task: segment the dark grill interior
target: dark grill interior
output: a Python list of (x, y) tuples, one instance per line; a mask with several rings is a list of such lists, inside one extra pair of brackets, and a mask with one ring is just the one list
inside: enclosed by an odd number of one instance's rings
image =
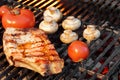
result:
[[(2, 27), (1, 20), (0, 23), (0, 72), (0, 80), (102, 80), (120, 80), (120, 1), (118, 0), (14, 0), (16, 1), (8, 0), (0, 0), (0, 5), (8, 4), (9, 6), (29, 9), (35, 14), (36, 19), (36, 23), (35, 27), (38, 28), (39, 23), (43, 20), (43, 13), (46, 8), (50, 6), (54, 6), (61, 10), (64, 16), (60, 22), (58, 23), (60, 28), (59, 29), (55, 34), (48, 35), (50, 40), (51, 40), (59, 54), (61, 58), (63, 58), (65, 62), (65, 66), (63, 70), (60, 74), (43, 77), (37, 73), (27, 69), (23, 68), (17, 68), (13, 66), (9, 66), (3, 51), (2, 41), (2, 37), (4, 30)], [(59, 40), (59, 36), (62, 32), (63, 30), (61, 26), (61, 22), (68, 16), (72, 15), (82, 20), (82, 25), (79, 30), (74, 31), (79, 34), (79, 38), (83, 41), (86, 42), (86, 40), (82, 37), (82, 33), (85, 28), (84, 25), (89, 24), (93, 24), (97, 25), (97, 27), (101, 32), (101, 37), (96, 40), (91, 42), (89, 46), (90, 50), (90, 55), (87, 60), (86, 60), (81, 63), (73, 63), (67, 55), (67, 48), (68, 44), (64, 44)]]

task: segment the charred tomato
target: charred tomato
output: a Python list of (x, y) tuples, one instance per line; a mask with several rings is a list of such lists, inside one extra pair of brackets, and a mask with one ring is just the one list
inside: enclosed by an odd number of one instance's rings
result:
[(8, 13), (9, 13), (11, 9), (6, 5), (4, 5), (0, 7), (0, 18), (2, 18), (3, 14)]
[(7, 13), (3, 15), (2, 20), (2, 24), (4, 28), (10, 27), (17, 28), (29, 28), (34, 27), (35, 23), (35, 17), (33, 13), (31, 13), (33, 12), (27, 9), (14, 9), (9, 13)]
[(72, 60), (74, 62), (78, 62), (85, 59), (89, 56), (89, 49), (86, 43), (85, 43), (81, 41), (77, 40), (78, 41), (73, 41), (68, 47), (68, 55)]

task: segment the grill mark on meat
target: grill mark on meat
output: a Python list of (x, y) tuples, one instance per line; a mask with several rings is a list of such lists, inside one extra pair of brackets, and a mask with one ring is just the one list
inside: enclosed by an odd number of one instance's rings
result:
[(52, 45), (46, 34), (41, 30), (33, 28), (27, 29), (14, 29), (10, 28), (5, 31), (3, 37), (3, 45), (5, 54), (7, 57), (7, 59), (10, 64), (10, 65), (14, 65), (18, 67), (25, 67), (29, 69), (33, 70), (39, 73), (44, 76), (47, 75), (56, 74), (62, 71), (62, 69), (64, 65), (64, 63), (63, 59), (60, 58), (55, 48), (53, 44)]
[(9, 37), (9, 36), (12, 37), (20, 37), (18, 36), (23, 35), (30, 34), (30, 31), (29, 33), (25, 32), (23, 32), (19, 31), (21, 32), (16, 32), (10, 33), (8, 32), (4, 34)]
[(33, 54), (29, 53), (25, 53), (25, 57), (44, 57), (46, 55), (42, 52), (34, 52)]
[(17, 29), (18, 32), (21, 32), (26, 33), (30, 31), (28, 28), (24, 28), (26, 29)]
[(13, 43), (13, 44), (17, 42), (14, 40), (6, 40), (5, 44), (12, 43)]

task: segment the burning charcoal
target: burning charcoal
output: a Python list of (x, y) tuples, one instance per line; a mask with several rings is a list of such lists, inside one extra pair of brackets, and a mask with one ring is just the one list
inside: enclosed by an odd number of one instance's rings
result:
[(106, 65), (106, 68), (105, 66), (102, 72), (102, 74), (106, 74), (109, 70), (109, 69)]

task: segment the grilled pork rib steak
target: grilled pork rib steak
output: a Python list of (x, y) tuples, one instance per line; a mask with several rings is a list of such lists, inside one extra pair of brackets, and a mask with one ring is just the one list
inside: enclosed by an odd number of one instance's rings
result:
[(7, 59), (10, 65), (13, 65), (17, 67), (24, 67), (39, 73), (43, 76), (47, 75), (56, 74), (61, 72), (63, 67), (64, 67), (64, 63), (63, 59), (60, 58), (56, 50), (55, 49), (54, 45), (52, 44), (51, 43), (47, 36), (42, 30), (34, 28), (24, 29), (8, 28), (7, 28), (4, 33), (3, 36), (3, 49)]

